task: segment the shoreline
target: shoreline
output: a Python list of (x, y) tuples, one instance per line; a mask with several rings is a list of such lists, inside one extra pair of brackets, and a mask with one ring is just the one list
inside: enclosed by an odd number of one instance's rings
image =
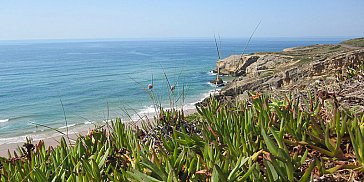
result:
[[(7, 138), (1, 138), (0, 149), (0, 157), (8, 157), (8, 149), (12, 155), (17, 151), (18, 147), (22, 147), (25, 142), (26, 142), (26, 138), (31, 138), (33, 144), (37, 144), (39, 141), (43, 140), (47, 148), (51, 146), (54, 147), (58, 145), (61, 137), (65, 135), (53, 130), (48, 129), (41, 132), (34, 132), (34, 134), (13, 137)], [(106, 124), (106, 121), (102, 121), (98, 122), (91, 122), (80, 124), (72, 124), (68, 125), (68, 136), (71, 140), (75, 140), (81, 135), (85, 135), (91, 130), (98, 126)], [(190, 115), (197, 112), (195, 105), (199, 103), (212, 94), (214, 94), (215, 90), (210, 90), (206, 93), (202, 94), (203, 96), (198, 101), (186, 104), (182, 107), (175, 107), (179, 110), (183, 109), (186, 116)], [(137, 116), (128, 121), (129, 120), (124, 120), (124, 123), (135, 126), (140, 126), (140, 122), (151, 122), (150, 120), (154, 117), (156, 113), (154, 112), (141, 112), (143, 120), (142, 120)], [(57, 129), (66, 134), (66, 126)], [(167, 110), (171, 108), (166, 108)]]
[[(54, 147), (58, 145), (60, 140), (62, 136), (65, 137), (65, 136), (59, 133), (55, 133), (55, 130), (52, 135), (49, 131), (50, 136), (49, 136), (45, 138), (41, 138), (33, 139), (31, 143), (35, 144), (39, 143), (40, 140), (44, 141), (46, 148), (50, 147), (50, 146)], [(8, 149), (10, 152), (12, 156), (16, 150), (17, 151), (18, 147), (22, 147), (26, 140), (24, 137), (24, 141), (21, 141), (12, 143), (8, 143), (0, 144), (0, 157), (8, 157)], [(88, 127), (83, 126), (75, 127), (70, 129), (68, 137), (72, 140), (74, 141), (81, 135), (83, 136), (87, 134), (90, 130), (94, 129), (96, 125), (90, 124), (89, 123)], [(196, 113), (197, 110), (192, 108), (184, 110), (184, 112), (186, 116)], [(123, 122), (129, 125), (140, 126), (141, 120), (136, 120), (138, 121), (129, 121)], [(152, 122), (148, 120), (150, 119), (147, 115), (147, 120), (143, 120), (146, 122)]]
[[(66, 129), (68, 127), (68, 136), (70, 139), (75, 141), (80, 135), (85, 135), (91, 130), (97, 127), (101, 126), (105, 127), (106, 123), (116, 118), (100, 121), (88, 121), (81, 123), (73, 123), (66, 126), (59, 127), (54, 129), (64, 132), (64, 135), (54, 130), (45, 128), (40, 131), (34, 131), (34, 133), (19, 136), (4, 138), (0, 138), (0, 157), (8, 157), (8, 149), (12, 155), (20, 147), (25, 143), (27, 138), (31, 139), (33, 144), (37, 144), (41, 140), (45, 142), (46, 147), (54, 147), (58, 145), (60, 140), (62, 136), (65, 137)], [(179, 110), (183, 109), (185, 116), (187, 116), (197, 112), (196, 108), (196, 104), (203, 102), (207, 98), (216, 94), (220, 92), (221, 87), (216, 87), (209, 82), (206, 83), (212, 88), (207, 91), (201, 94), (196, 101), (188, 103), (182, 106), (176, 106), (175, 109)], [(151, 120), (156, 114), (155, 109), (151, 106), (147, 106), (144, 108), (140, 109), (138, 113), (134, 113), (130, 118), (126, 120), (121, 120), (125, 123), (132, 126), (132, 127), (139, 126), (141, 122), (152, 122)], [(217, 75), (209, 70), (208, 74), (213, 75)], [(223, 83), (227, 83), (231, 81), (231, 79), (226, 79), (228, 80)], [(166, 107), (165, 110), (169, 110), (171, 108)]]

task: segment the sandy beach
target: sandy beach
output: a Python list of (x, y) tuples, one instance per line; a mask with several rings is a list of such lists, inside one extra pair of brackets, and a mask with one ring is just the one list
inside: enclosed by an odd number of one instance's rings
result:
[[(49, 131), (46, 135), (42, 135), (46, 137), (45, 138), (33, 139), (32, 143), (35, 144), (39, 143), (40, 140), (43, 140), (46, 146), (46, 147), (59, 145), (58, 144), (62, 136), (66, 137), (66, 135), (62, 135), (61, 133), (56, 133), (53, 131)], [(0, 147), (0, 157), (8, 157), (8, 150), (13, 155), (15, 150), (16, 152), (18, 148), (18, 147), (22, 147), (25, 141), (25, 140), (22, 142), (1, 144)], [(89, 130), (94, 128), (94, 126), (90, 125), (85, 125), (87, 126), (82, 126), (74, 128), (70, 128), (68, 136), (70, 138), (71, 142), (76, 140), (79, 135), (83, 135), (87, 134)], [(31, 135), (33, 136), (29, 136), (29, 137), (33, 137), (37, 135)]]
[[(28, 136), (29, 137), (33, 138), (32, 143), (35, 144), (39, 143), (39, 141), (43, 140), (47, 149), (50, 146), (57, 146), (62, 136), (65, 137), (67, 136), (62, 134), (54, 131), (49, 131), (46, 133), (42, 133), (42, 137), (41, 138), (36, 134)], [(80, 135), (82, 136), (86, 135), (89, 131), (95, 128), (95, 126), (98, 127), (103, 125), (107, 130), (106, 123), (99, 123), (97, 124), (89, 124), (81, 125), (71, 128), (69, 128), (68, 135), (69, 138), (71, 142), (72, 145)], [(10, 152), (13, 157), (14, 151), (18, 151), (18, 147), (22, 147), (26, 140), (24, 136), (24, 141), (15, 142), (11, 142), (2, 144), (0, 144), (0, 157), (8, 157), (8, 151), (11, 151)], [(142, 121), (130, 121), (125, 123), (133, 127), (138, 126), (140, 126)], [(191, 108), (183, 110), (186, 116), (187, 116), (196, 112), (196, 109)], [(152, 122), (151, 119), (154, 116), (147, 116), (148, 120), (144, 120), (144, 122)], [(62, 132), (66, 133), (66, 129), (63, 129)]]

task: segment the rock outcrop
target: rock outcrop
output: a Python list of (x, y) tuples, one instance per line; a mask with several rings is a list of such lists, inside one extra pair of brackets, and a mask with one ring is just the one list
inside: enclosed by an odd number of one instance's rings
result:
[(229, 99), (240, 98), (249, 91), (256, 91), (260, 92), (267, 91), (274, 94), (283, 95), (294, 91), (298, 92), (306, 90), (314, 90), (323, 89), (346, 94), (338, 96), (341, 101), (350, 104), (349, 102), (354, 103), (364, 109), (364, 84), (362, 79), (348, 75), (350, 69), (358, 67), (360, 65), (364, 65), (364, 48), (360, 47), (338, 45), (317, 45), (302, 47), (290, 48), (278, 53), (258, 53), (247, 55), (233, 55), (216, 63), (221, 75), (228, 75), (236, 77), (221, 90), (219, 97), (224, 97)]
[(217, 68), (216, 70), (213, 70), (213, 72), (217, 73), (219, 68), (219, 73), (222, 75), (227, 75), (240, 76), (245, 74), (246, 72), (246, 68), (258, 60), (259, 56), (253, 56), (243, 55), (245, 56), (239, 55), (232, 55), (222, 60), (217, 62)]

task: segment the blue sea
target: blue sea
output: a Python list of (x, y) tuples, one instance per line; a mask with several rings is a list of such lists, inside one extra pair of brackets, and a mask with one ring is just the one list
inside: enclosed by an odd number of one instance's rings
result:
[[(35, 136), (50, 130), (36, 124), (40, 124), (55, 128), (65, 128), (65, 118), (69, 126), (74, 127), (92, 123), (97, 123), (120, 116), (125, 121), (136, 116), (153, 112), (153, 100), (146, 91), (148, 84), (153, 84), (153, 92), (165, 108), (171, 107), (170, 100), (177, 100), (174, 106), (194, 107), (193, 104), (200, 100), (214, 87), (207, 83), (215, 77), (208, 72), (213, 69), (218, 58), (214, 39), (170, 39), (160, 40), (155, 40), (62, 40), (20, 41), (0, 41), (0, 144), (16, 142), (26, 136)], [(252, 40), (245, 53), (264, 51), (275, 52), (289, 47), (319, 44), (338, 43), (344, 39), (321, 39), (261, 38)], [(248, 39), (223, 39), (218, 42), (222, 57), (242, 53)], [(169, 96), (168, 92), (170, 84), (175, 87), (174, 93)]]

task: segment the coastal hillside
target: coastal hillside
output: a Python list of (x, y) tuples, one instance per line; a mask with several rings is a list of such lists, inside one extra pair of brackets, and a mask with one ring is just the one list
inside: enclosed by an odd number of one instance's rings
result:
[[(120, 118), (109, 121), (74, 139), (64, 134), (57, 145), (49, 146), (43, 139), (36, 143), (29, 139), (15, 151), (8, 150), (8, 157), (0, 157), (0, 181), (147, 181), (151, 182), (170, 181), (291, 181), (364, 181), (364, 115), (362, 111), (363, 103), (363, 74), (364, 68), (363, 49), (343, 43), (336, 45), (318, 45), (286, 49), (279, 53), (260, 53), (232, 56), (217, 63), (222, 72), (237, 77), (222, 90), (221, 94), (205, 100), (203, 104), (196, 106), (196, 113), (186, 116), (184, 112), (175, 109), (161, 110), (154, 118), (153, 122), (147, 121), (140, 123), (123, 123)], [(154, 91), (153, 87), (147, 92), (152, 95)]]
[(280, 1), (165, 1), (161, 0), (127, 1), (99, 1), (93, 0), (59, 1), (40, 0), (36, 1), (13, 0), (0, 2), (1, 29), (0, 34), (0, 182), (193, 182), (364, 182), (364, 0)]
[(249, 91), (267, 92), (277, 96), (283, 96), (289, 93), (302, 93), (312, 91), (318, 91), (328, 93), (335, 93), (335, 96), (340, 104), (348, 106), (358, 106), (363, 112), (364, 106), (364, 93), (363, 72), (356, 71), (358, 67), (363, 67), (364, 63), (364, 38), (359, 38), (342, 42), (338, 44), (321, 45), (321, 44), (309, 46), (288, 48), (280, 52), (261, 52), (245, 55), (233, 55), (221, 60), (217, 62), (217, 68), (214, 72), (218, 69), (221, 74), (225, 75), (236, 76), (232, 82), (228, 83), (226, 87), (222, 89), (220, 97), (222, 97), (226, 100), (241, 99), (247, 98)]

